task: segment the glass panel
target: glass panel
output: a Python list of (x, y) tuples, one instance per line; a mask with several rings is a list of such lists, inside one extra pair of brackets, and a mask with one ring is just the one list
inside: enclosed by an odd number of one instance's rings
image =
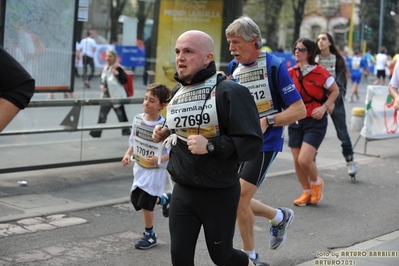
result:
[(62, 0), (38, 0), (34, 1), (18, 0), (6, 1), (5, 25), (4, 38), (4, 49), (8, 51), (35, 79), (36, 90), (60, 88), (69, 89), (71, 82), (70, 78), (73, 58), (71, 49), (73, 41), (73, 34), (75, 2)]
[[(170, 78), (169, 72), (164, 70), (164, 66), (171, 68), (174, 75), (174, 47), (176, 39), (182, 32), (192, 29), (203, 30), (212, 36), (215, 41), (217, 66), (229, 63), (220, 61), (220, 51), (229, 47), (221, 47), (221, 42), (224, 37), (222, 28), (223, 12), (223, 0), (207, 0), (195, 1), (191, 0), (141, 1), (137, 8), (144, 2), (145, 14), (150, 14), (143, 23), (137, 23), (143, 30), (137, 28), (137, 55), (130, 49), (118, 49), (123, 43), (123, 31), (115, 46), (109, 44), (110, 37), (108, 24), (110, 11), (109, 0), (88, 1), (78, 0), (74, 1), (66, 0), (0, 0), (0, 4), (4, 2), (5, 12), (4, 37), (4, 46), (31, 74), (36, 80), (37, 91), (33, 97), (30, 106), (20, 111), (16, 117), (0, 135), (0, 146), (1, 154), (8, 154), (0, 159), (0, 173), (12, 169), (27, 167), (38, 168), (51, 165), (108, 160), (120, 160), (128, 147), (128, 136), (122, 134), (122, 128), (129, 129), (135, 115), (143, 112), (142, 102), (147, 84), (155, 81), (165, 83), (172, 89), (176, 82)], [(134, 95), (123, 103), (129, 122), (120, 123), (112, 107), (104, 123), (98, 125), (101, 95), (100, 86), (102, 69), (105, 63), (105, 51), (110, 48), (117, 48), (124, 69), (132, 72), (131, 76)], [(107, 26), (93, 29), (98, 46), (94, 56), (95, 66), (94, 75), (90, 82), (90, 88), (84, 83), (82, 57), (75, 61), (75, 44), (85, 37), (91, 22), (105, 21)], [(77, 22), (76, 16), (78, 5), (82, 6), (81, 2), (89, 8), (81, 11), (88, 16), (88, 22)], [(91, 129), (98, 129), (103, 127), (101, 138), (94, 138), (89, 134)], [(76, 34), (79, 27), (83, 28), (81, 36)], [(123, 30), (123, 20), (117, 28)], [(0, 13), (4, 14), (3, 5), (0, 5)], [(78, 75), (74, 72), (75, 64)], [(107, 104), (105, 99), (101, 104)]]
[[(68, 90), (74, 85), (71, 77), (73, 54), (72, 50), (74, 25), (75, 1), (55, 0), (37, 0), (33, 1), (19, 0), (3, 0), (0, 5), (6, 9), (0, 11), (5, 21), (1, 28), (4, 32), (4, 40), (3, 47), (35, 78), (36, 92), (31, 101), (41, 100), (45, 95), (38, 93), (42, 90)], [(60, 123), (59, 117), (63, 115), (67, 107), (29, 107), (19, 112), (12, 122), (7, 126), (0, 137), (0, 149), (8, 156), (2, 156), (0, 163), (0, 169), (9, 168), (14, 168), (60, 162), (64, 161), (63, 154), (53, 149), (58, 145), (60, 140), (66, 140), (68, 133), (56, 133), (28, 134), (28, 132), (41, 132), (58, 128)], [(80, 157), (72, 155), (75, 160)], [(76, 155), (80, 154), (79, 150)]]

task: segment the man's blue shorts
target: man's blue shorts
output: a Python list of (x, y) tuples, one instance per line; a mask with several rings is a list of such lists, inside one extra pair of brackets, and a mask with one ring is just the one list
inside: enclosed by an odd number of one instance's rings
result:
[(355, 73), (357, 74), (351, 74), (351, 78), (353, 82), (359, 84), (361, 80), (362, 74), (361, 76), (361, 72), (360, 74)]

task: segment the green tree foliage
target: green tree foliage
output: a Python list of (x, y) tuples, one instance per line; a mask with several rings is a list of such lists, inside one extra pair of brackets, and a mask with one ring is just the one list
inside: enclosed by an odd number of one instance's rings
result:
[[(360, 21), (365, 23), (372, 28), (371, 40), (367, 42), (367, 47), (371, 49), (372, 53), (379, 53), (378, 41), (379, 37), (380, 15), (380, 1), (370, 0), (362, 0), (361, 2), (359, 15)], [(395, 22), (394, 17), (390, 15), (390, 12), (392, 5), (395, 5), (397, 1), (385, 0), (385, 6), (384, 8), (383, 23), (382, 40), (381, 45), (387, 47), (388, 53), (392, 55), (396, 53), (396, 41), (397, 35)]]
[(244, 10), (244, 14), (252, 18), (258, 25), (261, 31), (263, 38), (266, 38), (268, 46), (273, 50), (277, 49), (278, 42), (277, 38), (278, 26), (278, 20), (285, 0), (249, 0), (245, 2)]

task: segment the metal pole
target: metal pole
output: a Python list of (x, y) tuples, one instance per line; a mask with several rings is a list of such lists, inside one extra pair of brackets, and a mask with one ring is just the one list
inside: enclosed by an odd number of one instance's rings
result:
[(364, 40), (364, 36), (365, 38), (364, 33), (365, 24), (363, 21), (361, 24), (360, 38), (361, 50), (362, 48), (363, 42)]
[(382, 45), (382, 38), (383, 30), (384, 14), (384, 0), (381, 0), (380, 9), (380, 16), (379, 31), (378, 48), (378, 52), (379, 50)]
[(355, 0), (352, 0), (351, 9), (350, 24), (349, 28), (348, 45), (349, 50), (348, 52), (349, 56), (353, 56), (353, 26), (354, 14)]

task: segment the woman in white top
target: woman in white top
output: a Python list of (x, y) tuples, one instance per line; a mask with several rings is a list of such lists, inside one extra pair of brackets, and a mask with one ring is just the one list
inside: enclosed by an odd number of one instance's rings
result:
[(385, 85), (386, 74), (387, 60), (388, 62), (387, 50), (383, 45), (380, 49), (380, 53), (377, 54), (375, 58), (375, 67), (377, 71), (376, 75), (377, 79), (375, 80), (374, 85), (379, 85), (377, 84)]
[[(102, 71), (100, 89), (102, 94), (102, 98), (111, 98), (118, 99), (127, 98), (127, 94), (123, 85), (127, 83), (127, 75), (119, 64), (117, 55), (116, 51), (112, 50), (106, 50), (106, 62), (107, 62)], [(125, 109), (123, 104), (110, 104), (100, 106), (100, 112), (98, 122), (100, 124), (106, 122), (108, 114), (112, 108), (115, 112), (119, 121), (120, 122), (127, 122), (128, 120)], [(91, 136), (97, 138), (101, 137), (102, 130), (94, 130), (89, 132)], [(122, 129), (122, 135), (130, 135), (130, 129)]]

